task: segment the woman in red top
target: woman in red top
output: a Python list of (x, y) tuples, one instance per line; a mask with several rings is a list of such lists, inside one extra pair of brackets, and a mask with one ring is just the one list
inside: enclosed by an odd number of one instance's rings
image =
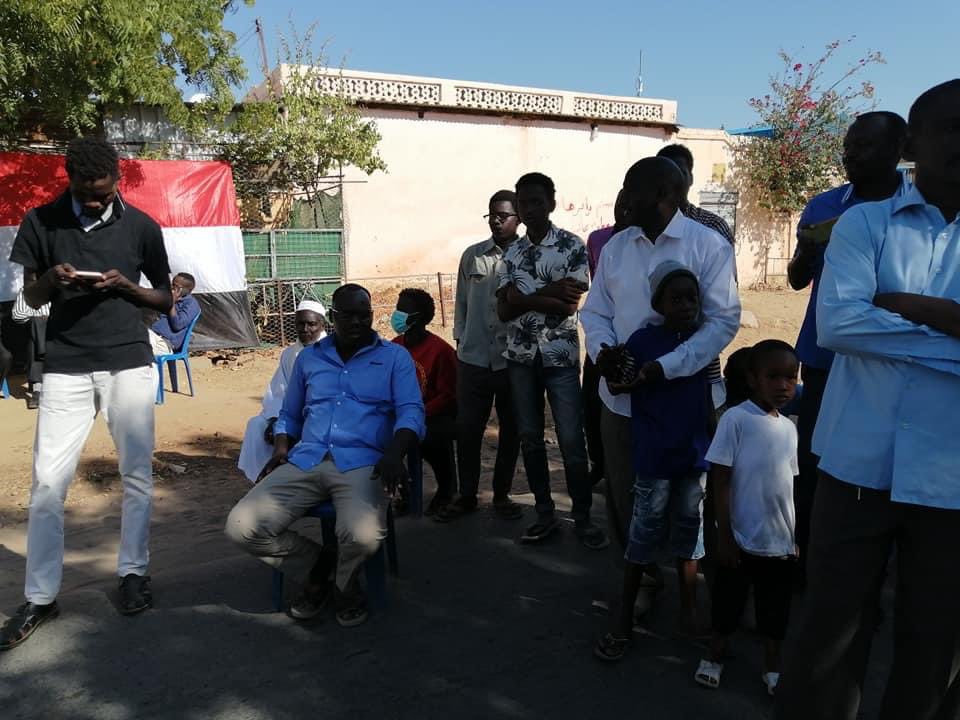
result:
[(398, 336), (392, 341), (405, 347), (413, 357), (420, 382), (426, 412), (427, 432), (421, 446), (421, 457), (432, 467), (437, 483), (437, 491), (425, 512), (439, 520), (445, 519), (444, 508), (451, 502), (456, 486), (456, 473), (454, 445), (456, 408), (456, 380), (457, 358), (455, 350), (441, 338), (428, 331), (425, 327), (434, 319), (435, 303), (430, 294), (418, 288), (408, 288), (401, 291), (391, 319), (391, 326)]

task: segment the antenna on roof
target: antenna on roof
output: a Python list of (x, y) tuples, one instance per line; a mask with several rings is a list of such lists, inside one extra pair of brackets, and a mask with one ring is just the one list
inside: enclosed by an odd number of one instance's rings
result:
[(635, 82), (636, 96), (638, 97), (642, 96), (644, 87), (643, 83), (642, 66), (642, 49), (640, 55), (639, 67)]

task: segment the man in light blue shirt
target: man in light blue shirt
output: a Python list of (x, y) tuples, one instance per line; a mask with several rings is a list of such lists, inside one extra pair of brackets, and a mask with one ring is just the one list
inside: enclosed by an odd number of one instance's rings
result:
[[(304, 592), (290, 607), (290, 615), (299, 620), (311, 619), (320, 613), (332, 593), (336, 597), (336, 620), (343, 626), (359, 625), (367, 618), (365, 602), (356, 580), (361, 563), (375, 552), (384, 536), (385, 500), (381, 486), (391, 493), (404, 475), (403, 459), (408, 450), (417, 446), (425, 433), (425, 412), (414, 362), (404, 347), (382, 340), (373, 329), (370, 293), (358, 285), (346, 284), (333, 293), (331, 317), (335, 333), (303, 350), (297, 357), (279, 417), (274, 428), (274, 452), (253, 489), (232, 510), (226, 524), (227, 535), (249, 552), (276, 568), (310, 568)], [(334, 503), (339, 553), (288, 529), (314, 505), (329, 499)], [(336, 564), (335, 587), (328, 580)]]
[(907, 155), (916, 162), (916, 184), (901, 195), (848, 209), (833, 230), (819, 290), (817, 321), (819, 345), (836, 352), (813, 440), (821, 473), (814, 502), (806, 612), (778, 691), (777, 718), (856, 718), (875, 615), (888, 558), (895, 547), (897, 587), (893, 665), (880, 712), (880, 718), (954, 718), (960, 716), (960, 688), (955, 687), (960, 659), (960, 551), (960, 445), (955, 438), (960, 398), (960, 227), (960, 79), (934, 87), (916, 100), (909, 114)]
[(863, 113), (852, 123), (844, 138), (842, 162), (849, 182), (816, 195), (806, 205), (798, 222), (796, 251), (788, 266), (789, 283), (796, 290), (810, 289), (808, 305), (796, 343), (796, 352), (802, 364), (803, 393), (800, 399), (797, 426), (799, 439), (798, 454), (800, 473), (795, 484), (796, 536), (799, 549), (799, 580), (804, 581), (811, 512), (816, 487), (818, 458), (811, 452), (811, 442), (834, 353), (818, 345), (816, 305), (831, 227), (848, 208), (866, 202), (883, 200), (907, 191), (911, 184), (897, 171), (906, 138), (906, 122), (899, 114), (885, 111)]

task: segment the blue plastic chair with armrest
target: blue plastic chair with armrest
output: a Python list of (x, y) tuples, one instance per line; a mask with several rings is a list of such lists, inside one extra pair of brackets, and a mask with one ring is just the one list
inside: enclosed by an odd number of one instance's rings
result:
[[(388, 566), (392, 576), (398, 576), (399, 570), (395, 528), (392, 505), (388, 505), (386, 518), (387, 530), (386, 537), (375, 554), (365, 562), (365, 571), (368, 595), (373, 609), (382, 610), (387, 606), (386, 573)], [(422, 463), (418, 448), (408, 454), (408, 472), (411, 484), (410, 503), (411, 513), (418, 517), (422, 515), (423, 503), (423, 486)], [(336, 511), (331, 501), (325, 501), (310, 509), (305, 516), (320, 519), (324, 546), (336, 543), (335, 527), (336, 521)], [(278, 569), (274, 569), (272, 575), (272, 592), (273, 606), (277, 612), (283, 612), (284, 574)]]
[(154, 357), (158, 372), (158, 384), (156, 402), (159, 405), (164, 403), (164, 389), (163, 366), (167, 364), (171, 385), (171, 391), (175, 393), (179, 392), (176, 361), (180, 360), (184, 362), (188, 383), (190, 397), (194, 396), (191, 371), (189, 360), (189, 347), (194, 329), (200, 317), (200, 312), (187, 327), (181, 349), (177, 352)]

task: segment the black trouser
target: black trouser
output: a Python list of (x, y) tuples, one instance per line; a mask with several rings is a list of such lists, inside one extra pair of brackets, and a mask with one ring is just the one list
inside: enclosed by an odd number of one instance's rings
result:
[(520, 441), (512, 399), (509, 376), (506, 369), (495, 371), (459, 361), (457, 384), (457, 458), (459, 469), (460, 495), (468, 499), (476, 499), (481, 471), (481, 455), (484, 435), (492, 409), (495, 403), (499, 425), (497, 450), (493, 476), (494, 500), (505, 500), (510, 492), (520, 450)]
[(426, 434), (421, 444), (420, 449), (422, 459), (429, 464), (434, 474), (437, 485), (436, 497), (444, 501), (449, 501), (452, 497), (456, 488), (456, 468), (454, 447), (456, 420), (453, 415), (442, 415), (428, 418), (426, 424)]
[(582, 395), (584, 423), (588, 454), (591, 465), (591, 475), (595, 482), (600, 478), (605, 477), (605, 470), (604, 453), (601, 426), (601, 417), (603, 402), (599, 394), (599, 387), (601, 376), (596, 366), (587, 355), (583, 366), (582, 389)]
[(45, 338), (47, 318), (35, 317), (30, 320), (30, 333), (28, 339), (27, 352), (28, 370), (27, 375), (28, 381), (31, 386), (42, 381), (45, 352)]
[(751, 586), (753, 589), (757, 631), (764, 637), (782, 642), (788, 623), (793, 591), (794, 558), (756, 556), (740, 550), (737, 568), (717, 567), (711, 593), (713, 631), (725, 636), (732, 634), (739, 626)]
[(775, 717), (781, 720), (821, 718), (853, 720), (857, 715), (884, 573), (892, 548), (896, 548), (896, 587), (893, 662), (880, 713), (880, 720), (945, 720), (960, 717), (960, 613), (957, 608), (960, 587), (960, 511), (891, 502), (888, 492), (855, 487), (821, 472), (814, 501), (808, 566), (809, 578), (804, 610), (792, 647), (788, 648), (782, 680), (778, 686)]
[(799, 571), (801, 582), (805, 577), (808, 551), (810, 520), (817, 480), (819, 458), (812, 453), (811, 446), (812, 437), (819, 413), (829, 370), (804, 365), (802, 369), (803, 391), (800, 401), (798, 420), (798, 462), (800, 472), (794, 487), (794, 498), (796, 522), (795, 536), (799, 551)]

